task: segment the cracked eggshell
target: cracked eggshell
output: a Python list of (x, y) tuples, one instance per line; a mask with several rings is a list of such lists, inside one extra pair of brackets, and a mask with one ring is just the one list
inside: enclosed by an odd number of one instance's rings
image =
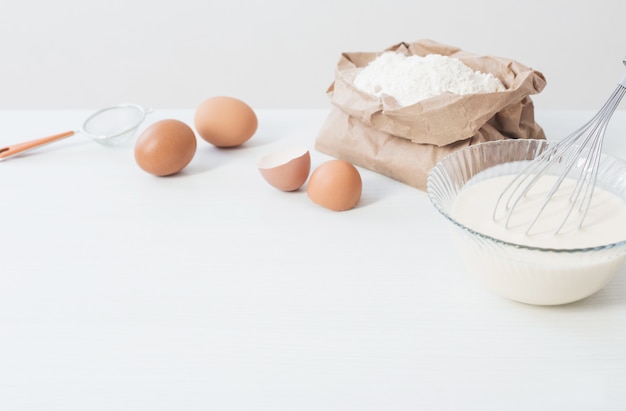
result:
[(344, 160), (330, 160), (317, 167), (310, 177), (307, 188), (307, 193), (310, 199), (315, 203), (333, 211), (344, 211), (354, 208), (360, 200), (362, 189), (362, 180), (359, 172), (352, 164)]
[(261, 158), (257, 165), (259, 171), (265, 180), (271, 185), (283, 191), (294, 191), (299, 189), (306, 181), (309, 175), (311, 163), (309, 151), (305, 148), (299, 147), (283, 151), (269, 154)]

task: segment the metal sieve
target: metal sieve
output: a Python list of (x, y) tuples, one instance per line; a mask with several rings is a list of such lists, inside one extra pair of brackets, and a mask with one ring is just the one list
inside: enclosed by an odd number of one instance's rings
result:
[(74, 135), (80, 133), (89, 137), (100, 144), (107, 146), (113, 146), (121, 144), (128, 140), (132, 136), (148, 114), (152, 112), (152, 109), (147, 109), (135, 104), (120, 104), (99, 110), (86, 118), (80, 130), (68, 131), (50, 136), (24, 142), (2, 148), (0, 148), (0, 161), (18, 154)]

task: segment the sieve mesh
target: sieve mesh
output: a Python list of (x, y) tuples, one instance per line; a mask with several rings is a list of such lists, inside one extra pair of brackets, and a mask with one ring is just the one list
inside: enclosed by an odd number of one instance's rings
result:
[[(106, 108), (96, 112), (86, 119), (81, 130), (96, 141), (105, 144), (118, 144), (123, 140), (131, 136), (139, 125), (143, 122), (147, 111), (140, 106), (131, 104), (125, 104)], [(114, 140), (110, 137), (116, 137)]]

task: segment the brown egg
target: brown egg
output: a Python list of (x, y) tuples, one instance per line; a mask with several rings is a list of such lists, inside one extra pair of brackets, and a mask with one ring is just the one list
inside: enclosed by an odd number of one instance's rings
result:
[(202, 138), (208, 142), (218, 147), (233, 147), (241, 145), (252, 137), (256, 131), (258, 126), (258, 119), (253, 109), (244, 102), (236, 98), (225, 96), (219, 96), (210, 98), (202, 102), (197, 108), (195, 112), (194, 119), (195, 129)]
[(306, 181), (309, 175), (311, 161), (309, 151), (305, 148), (296, 148), (280, 152), (269, 154), (261, 158), (258, 164), (258, 168), (261, 174), (266, 181), (273, 186), (283, 191), (294, 191), (299, 189)]
[(187, 166), (195, 155), (197, 144), (196, 136), (190, 126), (185, 123), (178, 120), (171, 119), (167, 119), (156, 122), (144, 130), (137, 140), (134, 153), (136, 162), (144, 171), (157, 176), (165, 176), (177, 173)]
[(357, 169), (349, 162), (342, 160), (331, 160), (324, 163), (314, 170), (310, 178), (307, 189), (307, 194), (312, 201), (317, 204), (334, 211), (343, 211), (348, 210), (356, 206), (360, 199), (362, 190), (362, 182), (361, 177)]

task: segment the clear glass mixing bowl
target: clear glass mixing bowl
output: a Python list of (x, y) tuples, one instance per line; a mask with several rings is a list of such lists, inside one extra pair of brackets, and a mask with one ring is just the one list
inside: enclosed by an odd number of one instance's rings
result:
[[(466, 266), (480, 278), (495, 293), (520, 302), (539, 305), (552, 305), (563, 304), (583, 299), (603, 288), (619, 270), (626, 260), (626, 227), (621, 241), (595, 247), (575, 249), (547, 249), (506, 242), (475, 231), (456, 221), (451, 215), (451, 210), (459, 193), (471, 178), (482, 172), (477, 178), (487, 178), (500, 175), (520, 172), (524, 165), (523, 160), (531, 160), (544, 151), (550, 142), (543, 140), (511, 140), (484, 143), (464, 148), (445, 157), (431, 170), (427, 183), (427, 191), (432, 204), (449, 221), (454, 242)], [(612, 192), (626, 202), (626, 162), (603, 153), (596, 186)]]

